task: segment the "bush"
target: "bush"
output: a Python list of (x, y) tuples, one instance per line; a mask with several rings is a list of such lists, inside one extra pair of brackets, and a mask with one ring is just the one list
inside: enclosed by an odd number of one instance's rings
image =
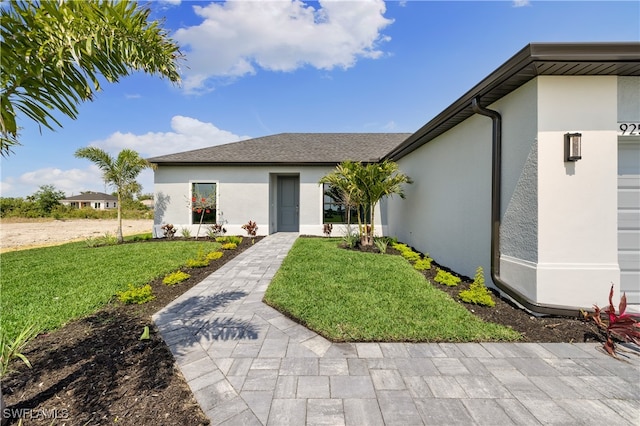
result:
[(444, 270), (438, 269), (436, 276), (434, 279), (437, 282), (447, 286), (457, 286), (461, 281), (461, 279)]
[(431, 263), (433, 259), (431, 259), (428, 255), (421, 259), (417, 260), (414, 265), (415, 269), (420, 271), (429, 270), (431, 267)]
[(90, 237), (85, 240), (85, 244), (90, 248), (97, 247), (115, 245), (119, 244), (116, 236), (110, 233), (105, 233), (105, 235), (101, 237)]
[(147, 284), (141, 287), (135, 287), (130, 283), (127, 290), (117, 293), (117, 296), (120, 301), (125, 304), (142, 304), (152, 300), (156, 297), (153, 294), (151, 285)]
[(191, 238), (191, 232), (189, 228), (181, 228), (181, 233), (182, 237), (187, 238)]
[(241, 244), (243, 240), (243, 237), (239, 236), (221, 236), (216, 238), (216, 242), (223, 243), (221, 244), (229, 243), (233, 243), (237, 245)]
[(230, 242), (222, 245), (221, 248), (224, 250), (234, 250), (237, 248), (237, 244)]
[(411, 262), (415, 262), (421, 259), (421, 258), (420, 254), (409, 249), (408, 251), (405, 251), (400, 254), (406, 259)]
[(207, 260), (211, 261), (219, 259), (223, 256), (223, 252), (218, 251), (214, 251), (209, 253), (208, 253), (206, 257)]
[(387, 250), (388, 243), (388, 239), (382, 237), (380, 238), (374, 238), (374, 242), (378, 250), (381, 254), (385, 254)]
[(209, 260), (207, 260), (205, 256), (204, 258), (188, 259), (184, 265), (190, 268), (198, 268), (205, 267), (209, 265)]
[(190, 275), (182, 271), (177, 271), (168, 275), (163, 279), (163, 283), (170, 286), (177, 284), (186, 280), (191, 277), (190, 276)]
[(468, 290), (464, 290), (459, 293), (459, 297), (463, 302), (486, 306), (492, 307), (495, 306), (495, 301), (491, 298), (491, 293), (485, 285), (485, 281), (482, 267), (478, 267), (476, 271), (475, 277), (473, 282), (470, 286)]

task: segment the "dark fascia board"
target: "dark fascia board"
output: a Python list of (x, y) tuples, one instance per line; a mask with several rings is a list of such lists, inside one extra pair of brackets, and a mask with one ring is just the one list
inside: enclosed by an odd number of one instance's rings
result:
[[(255, 167), (265, 166), (276, 167), (299, 166), (327, 166), (334, 167), (340, 162), (174, 162), (168, 161), (170, 162), (151, 162), (158, 166), (190, 166), (209, 167), (218, 166), (241, 167), (248, 167), (246, 166)], [(370, 162), (377, 162), (381, 160), (377, 159)]]
[(470, 102), (475, 98), (481, 98), (483, 106), (489, 105), (539, 75), (570, 75), (568, 72), (541, 71), (541, 65), (552, 63), (563, 64), (572, 63), (590, 65), (608, 64), (621, 66), (614, 66), (604, 73), (594, 71), (590, 74), (588, 68), (578, 75), (640, 75), (640, 42), (604, 42), (602, 43), (531, 43), (522, 49), (497, 69), (389, 153), (385, 158), (393, 160), (398, 160), (473, 115)]

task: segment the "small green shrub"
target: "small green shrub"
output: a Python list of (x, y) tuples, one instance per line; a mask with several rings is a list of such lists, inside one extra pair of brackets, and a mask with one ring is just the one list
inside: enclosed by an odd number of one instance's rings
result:
[(437, 282), (447, 286), (457, 286), (461, 281), (461, 279), (444, 270), (438, 269), (436, 276), (434, 279)]
[(233, 243), (237, 245), (241, 244), (243, 240), (243, 237), (239, 236), (221, 236), (216, 238), (216, 242), (218, 242), (224, 244), (229, 243)]
[(118, 244), (117, 237), (112, 234), (107, 232), (103, 236), (99, 237), (90, 237), (85, 240), (86, 246), (92, 248), (94, 247), (109, 246)]
[(156, 297), (153, 294), (151, 285), (147, 284), (141, 287), (135, 287), (130, 283), (127, 290), (117, 293), (117, 296), (120, 301), (125, 304), (142, 304), (152, 300)]
[(163, 282), (165, 284), (171, 286), (177, 284), (186, 280), (191, 277), (190, 276), (190, 275), (182, 271), (177, 271), (175, 272), (170, 274), (164, 277)]
[(415, 262), (421, 259), (421, 258), (420, 254), (411, 250), (409, 250), (401, 253), (402, 257), (406, 259), (411, 262)]
[(208, 261), (206, 257), (203, 258), (189, 259), (185, 262), (185, 266), (191, 268), (198, 268), (205, 267), (209, 265), (209, 259)]
[(395, 249), (401, 252), (402, 253), (406, 251), (411, 251), (411, 250), (406, 244), (400, 243), (393, 243), (392, 246)]
[(228, 243), (226, 243), (221, 246), (221, 249), (226, 250), (234, 250), (237, 248), (237, 244), (230, 242)]
[(191, 232), (189, 228), (181, 228), (181, 233), (182, 237), (187, 238), (191, 238), (192, 235)]
[(345, 235), (344, 235), (342, 239), (344, 244), (349, 248), (354, 248), (357, 244), (360, 239), (360, 238), (357, 232), (351, 232), (349, 229)]
[(431, 268), (431, 263), (433, 259), (432, 259), (426, 255), (424, 255), (426, 256), (422, 259), (417, 260), (414, 264), (414, 268), (417, 270), (421, 271), (428, 270)]
[(223, 252), (218, 251), (214, 251), (207, 254), (206, 259), (210, 261), (219, 259), (223, 256)]
[(495, 306), (495, 301), (491, 298), (491, 293), (485, 285), (485, 281), (483, 272), (483, 268), (479, 266), (476, 271), (475, 277), (473, 282), (470, 286), (468, 290), (464, 290), (459, 293), (459, 297), (463, 302), (492, 307)]
[(374, 242), (378, 250), (381, 254), (385, 254), (387, 250), (388, 244), (388, 239), (384, 238), (385, 237), (381, 237), (379, 238), (374, 238)]

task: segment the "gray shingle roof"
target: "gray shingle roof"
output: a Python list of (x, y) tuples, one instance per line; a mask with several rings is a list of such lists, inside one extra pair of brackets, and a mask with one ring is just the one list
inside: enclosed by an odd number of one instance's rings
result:
[(148, 158), (150, 162), (158, 164), (233, 164), (238, 165), (259, 164), (336, 164), (346, 160), (367, 162), (372, 161), (377, 161), (410, 136), (410, 133), (283, 133), (253, 139), (173, 154)]
[(95, 192), (86, 193), (74, 196), (68, 197), (60, 201), (117, 201), (117, 197), (108, 194)]

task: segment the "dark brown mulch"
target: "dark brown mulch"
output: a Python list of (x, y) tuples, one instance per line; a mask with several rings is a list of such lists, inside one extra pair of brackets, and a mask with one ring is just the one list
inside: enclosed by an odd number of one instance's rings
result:
[[(19, 363), (14, 364), (17, 370), (4, 379), (2, 384), (9, 410), (22, 410), (23, 424), (51, 424), (53, 416), (57, 417), (55, 424), (80, 425), (112, 424), (131, 425), (204, 425), (209, 424), (182, 376), (176, 368), (170, 351), (159, 337), (149, 317), (250, 246), (252, 240), (245, 238), (237, 250), (226, 252), (223, 258), (212, 262), (208, 267), (187, 270), (191, 279), (172, 287), (161, 284), (161, 278), (151, 283), (157, 299), (143, 305), (124, 305), (114, 302), (90, 316), (70, 323), (55, 332), (39, 336), (29, 344), (25, 353), (33, 365), (31, 370)], [(463, 304), (473, 313), (482, 319), (510, 326), (521, 333), (526, 342), (580, 342), (594, 339), (596, 335), (594, 326), (576, 318), (536, 318), (495, 296), (496, 307), (490, 308)], [(464, 276), (463, 284), (451, 288), (435, 284), (457, 300), (457, 293), (472, 281)], [(151, 328), (151, 340), (138, 340), (145, 326)], [(434, 263), (432, 269), (424, 274), (430, 280), (438, 265)], [(157, 244), (162, 240), (151, 240)]]
[[(187, 384), (175, 366), (173, 356), (151, 322), (152, 315), (253, 244), (246, 236), (236, 250), (226, 251), (223, 257), (210, 263), (208, 267), (183, 269), (192, 276), (188, 280), (173, 286), (164, 285), (161, 277), (151, 283), (155, 299), (143, 305), (124, 305), (116, 300), (92, 315), (72, 322), (54, 332), (40, 335), (30, 343), (24, 353), (34, 368), (29, 369), (21, 363), (15, 362), (16, 371), (3, 379), (2, 386), (8, 409), (20, 414), (24, 425), (37, 424), (51, 425), (53, 417), (57, 418), (55, 424), (80, 425), (114, 424), (125, 425), (204, 425), (209, 424)], [(150, 340), (139, 339), (146, 325), (150, 327)], [(161, 243), (166, 240), (149, 240), (148, 243)], [(14, 418), (10, 424), (17, 424), (18, 419)]]

